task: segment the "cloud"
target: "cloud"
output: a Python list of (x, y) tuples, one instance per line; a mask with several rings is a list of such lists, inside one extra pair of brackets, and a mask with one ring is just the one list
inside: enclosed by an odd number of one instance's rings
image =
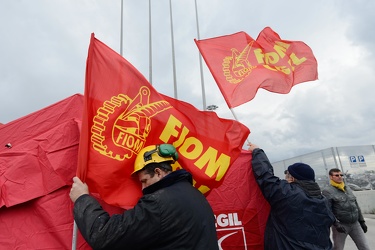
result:
[[(372, 30), (374, 25), (375, 3), (363, 0), (353, 1), (303, 1), (293, 0), (288, 2), (235, 0), (231, 1), (206, 0), (197, 2), (200, 39), (246, 31), (254, 39), (264, 27), (269, 26), (279, 34), (282, 39), (303, 41), (311, 47), (317, 59), (319, 67), (319, 80), (300, 84), (294, 87), (288, 95), (282, 95), (260, 90), (253, 100), (232, 110), (228, 108), (206, 65), (202, 64), (206, 106), (213, 104), (220, 106), (216, 111), (220, 117), (234, 119), (233, 114), (252, 131), (249, 140), (263, 147), (272, 162), (334, 146), (361, 145), (374, 144), (375, 133), (373, 127), (375, 117), (373, 92), (375, 94), (375, 71), (373, 53), (375, 46), (373, 42), (375, 34)], [(40, 109), (77, 93), (83, 93), (86, 58), (91, 33), (114, 50), (120, 53), (121, 9), (120, 1), (93, 1), (85, 0), (77, 2), (36, 0), (32, 1), (1, 1), (0, 6), (0, 31), (2, 35), (0, 42), (0, 123), (6, 123)], [(176, 78), (178, 98), (191, 103), (203, 110), (202, 90), (198, 50), (193, 40), (198, 37), (194, 1), (172, 1), (175, 63), (175, 76), (173, 69), (173, 63), (169, 1), (151, 1), (152, 13), (152, 84), (161, 93), (174, 96), (174, 78)], [(148, 1), (124, 1), (123, 40), (123, 56), (139, 70), (146, 78), (150, 78), (149, 50)]]

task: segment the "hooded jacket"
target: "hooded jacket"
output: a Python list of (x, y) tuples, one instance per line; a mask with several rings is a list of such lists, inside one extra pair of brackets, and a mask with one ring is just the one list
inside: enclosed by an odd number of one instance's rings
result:
[(332, 243), (330, 239), (330, 226), (334, 223), (335, 219), (329, 208), (327, 199), (321, 195), (319, 187), (314, 181), (300, 181), (289, 183), (274, 176), (273, 168), (262, 149), (254, 149), (252, 155), (252, 167), (257, 182), (265, 198), (269, 202), (271, 209), (265, 230), (264, 241), (265, 249), (275, 250), (276, 249), (280, 250), (305, 249), (332, 249)]
[(184, 170), (178, 170), (169, 174), (159, 181), (143, 189), (143, 195), (133, 209), (128, 210), (121, 214), (111, 216), (101, 208), (100, 204), (92, 197), (88, 195), (83, 195), (78, 198), (74, 205), (74, 218), (81, 233), (90, 246), (96, 249), (125, 249), (138, 250), (136, 249), (175, 250), (189, 249), (200, 250), (217, 250), (218, 246), (215, 225), (215, 220), (213, 212), (208, 202), (201, 192), (192, 186), (192, 178), (191, 174)]

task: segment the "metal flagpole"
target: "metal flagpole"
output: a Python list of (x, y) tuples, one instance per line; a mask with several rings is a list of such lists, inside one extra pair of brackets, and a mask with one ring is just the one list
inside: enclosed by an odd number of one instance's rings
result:
[(151, 0), (149, 0), (149, 81), (152, 86), (152, 37), (151, 16)]
[(235, 120), (239, 121), (235, 113), (234, 112), (234, 111), (231, 107), (230, 110), (232, 113), (235, 119)]
[(73, 229), (72, 244), (72, 250), (76, 250), (77, 240), (77, 230), (78, 230), (76, 222), (74, 221)]
[[(239, 121), (235, 113), (234, 112), (234, 111), (231, 107), (230, 110), (232, 113), (235, 119), (235, 120), (239, 122)], [(250, 144), (250, 141), (247, 139), (248, 144)]]
[(121, 0), (121, 17), (120, 32), (120, 54), (122, 57), (123, 53), (123, 0)]
[[(121, 16), (120, 33), (120, 54), (122, 57), (123, 53), (123, 0), (121, 0)], [(72, 238), (72, 250), (76, 250), (77, 240), (77, 236), (78, 228), (76, 223), (74, 219), (73, 229)]]
[(172, 5), (171, 0), (169, 0), (170, 8), (170, 13), (171, 31), (172, 48), (172, 52), (173, 68), (173, 72), (174, 90), (174, 98), (177, 99), (178, 99), (177, 94), (177, 86), (176, 77), (175, 60), (174, 42), (173, 28), (173, 24), (172, 9)]
[[(203, 109), (203, 110), (207, 110), (206, 103), (205, 87), (204, 83), (204, 79), (202, 65), (202, 57), (198, 50), (199, 57), (200, 69), (201, 83), (202, 91)], [(195, 9), (196, 15), (197, 33), (197, 37), (199, 41), (200, 39), (199, 22), (198, 14), (197, 1), (195, 0)]]

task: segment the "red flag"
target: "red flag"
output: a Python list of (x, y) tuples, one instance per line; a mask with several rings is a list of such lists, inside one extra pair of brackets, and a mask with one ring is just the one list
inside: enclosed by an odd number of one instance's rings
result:
[(283, 40), (270, 28), (266, 26), (259, 35), (256, 41), (244, 32), (240, 32), (230, 35), (208, 39), (195, 41), (204, 59), (230, 108), (238, 106), (251, 100), (255, 97), (258, 88), (262, 88), (272, 92), (285, 94), (290, 92), (291, 88), (296, 84), (317, 79), (317, 62), (311, 49), (304, 43), (300, 41), (291, 41)]
[(269, 203), (265, 200), (252, 172), (251, 161), (251, 153), (245, 150), (237, 159), (229, 170), (225, 179), (221, 186), (213, 190), (207, 197), (207, 199), (213, 209), (216, 219), (216, 228), (220, 249), (231, 250), (238, 250), (255, 249), (264, 250), (264, 232), (270, 209)]
[(98, 40), (92, 35), (88, 54), (86, 75), (84, 113), (82, 123), (77, 175), (89, 185), (90, 191), (99, 193), (102, 199), (109, 204), (125, 208), (133, 207), (141, 195), (141, 189), (138, 180), (131, 178), (135, 157), (143, 147), (154, 144), (169, 143), (175, 146), (179, 154), (177, 168), (182, 166), (192, 173), (197, 187), (205, 194), (211, 189), (220, 185), (229, 167), (240, 153), (243, 144), (249, 134), (249, 130), (243, 125), (236, 121), (221, 119), (213, 112), (203, 112), (199, 111), (189, 104), (160, 95), (134, 67), (122, 57)]

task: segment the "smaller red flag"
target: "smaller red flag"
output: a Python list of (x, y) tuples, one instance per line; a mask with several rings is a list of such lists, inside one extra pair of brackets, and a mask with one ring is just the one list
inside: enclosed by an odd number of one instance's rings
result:
[(304, 43), (300, 41), (292, 41), (282, 40), (271, 28), (267, 27), (261, 31), (256, 41), (244, 32), (239, 32), (234, 34), (208, 39), (195, 41), (203, 57), (227, 103), (230, 108), (236, 107), (253, 99), (260, 87), (272, 92), (285, 94), (290, 92), (291, 88), (296, 84), (317, 79), (317, 62), (311, 49)]

